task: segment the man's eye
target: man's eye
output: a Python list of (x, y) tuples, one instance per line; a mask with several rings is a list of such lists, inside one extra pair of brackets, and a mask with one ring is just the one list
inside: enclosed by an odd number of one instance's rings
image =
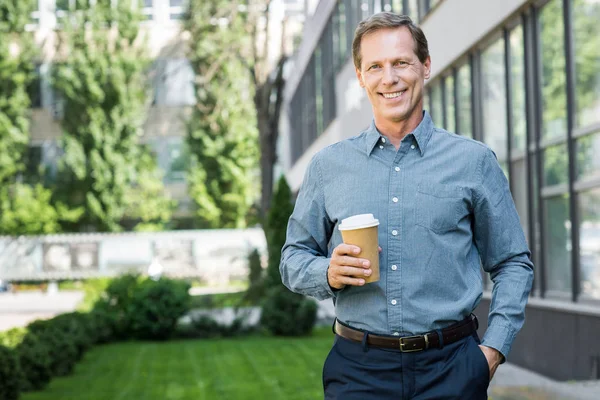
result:
[(378, 69), (379, 67), (379, 65), (373, 65), (368, 69)]
[(397, 61), (396, 64), (398, 66), (404, 66), (408, 64), (404, 61)]

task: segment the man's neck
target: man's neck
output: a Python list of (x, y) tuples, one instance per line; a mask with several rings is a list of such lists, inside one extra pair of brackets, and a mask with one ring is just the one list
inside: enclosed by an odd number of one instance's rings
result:
[(383, 135), (393, 144), (396, 149), (398, 149), (403, 138), (407, 135), (414, 131), (421, 122), (423, 118), (422, 109), (419, 113), (413, 113), (408, 119), (399, 121), (391, 121), (382, 119), (378, 119), (375, 115), (375, 125), (378, 131)]

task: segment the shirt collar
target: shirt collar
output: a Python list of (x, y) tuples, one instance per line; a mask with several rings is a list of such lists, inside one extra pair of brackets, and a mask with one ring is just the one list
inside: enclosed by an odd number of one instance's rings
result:
[[(427, 145), (431, 137), (435, 127), (431, 118), (428, 112), (424, 109), (422, 120), (415, 130), (411, 134), (415, 137), (421, 156), (423, 156)], [(383, 137), (377, 129), (374, 120), (372, 120), (370, 125), (366, 131), (366, 150), (368, 155), (370, 155), (380, 139)]]

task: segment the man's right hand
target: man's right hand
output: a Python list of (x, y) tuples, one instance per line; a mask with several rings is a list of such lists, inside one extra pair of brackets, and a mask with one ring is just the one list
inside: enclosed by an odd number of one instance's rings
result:
[(344, 244), (342, 243), (336, 247), (333, 251), (330, 264), (327, 273), (328, 282), (331, 287), (338, 290), (343, 288), (347, 285), (357, 286), (361, 286), (365, 284), (365, 277), (371, 276), (370, 262), (369, 260), (357, 257), (361, 250), (358, 246)]

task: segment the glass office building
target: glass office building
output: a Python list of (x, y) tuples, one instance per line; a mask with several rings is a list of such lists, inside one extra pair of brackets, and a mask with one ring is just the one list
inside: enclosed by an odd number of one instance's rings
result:
[[(279, 148), (281, 166), (294, 190), (298, 189), (309, 161), (316, 152), (330, 144), (358, 134), (370, 123), (372, 116), (369, 102), (356, 80), (351, 54), (351, 45), (356, 24), (373, 13), (387, 11), (407, 14), (421, 25), (428, 39), (432, 61), (432, 77), (427, 81), (425, 105), (437, 126), (486, 143), (493, 149), (507, 177), (536, 268), (534, 286), (527, 310), (526, 323), (511, 352), (510, 361), (557, 379), (598, 379), (600, 373), (600, 255), (600, 0), (561, 0), (539, 1), (507, 0), (482, 1), (478, 0), (321, 0), (305, 26), (302, 43), (297, 51), (287, 85)], [(489, 279), (478, 313), (484, 327), (492, 291)]]

